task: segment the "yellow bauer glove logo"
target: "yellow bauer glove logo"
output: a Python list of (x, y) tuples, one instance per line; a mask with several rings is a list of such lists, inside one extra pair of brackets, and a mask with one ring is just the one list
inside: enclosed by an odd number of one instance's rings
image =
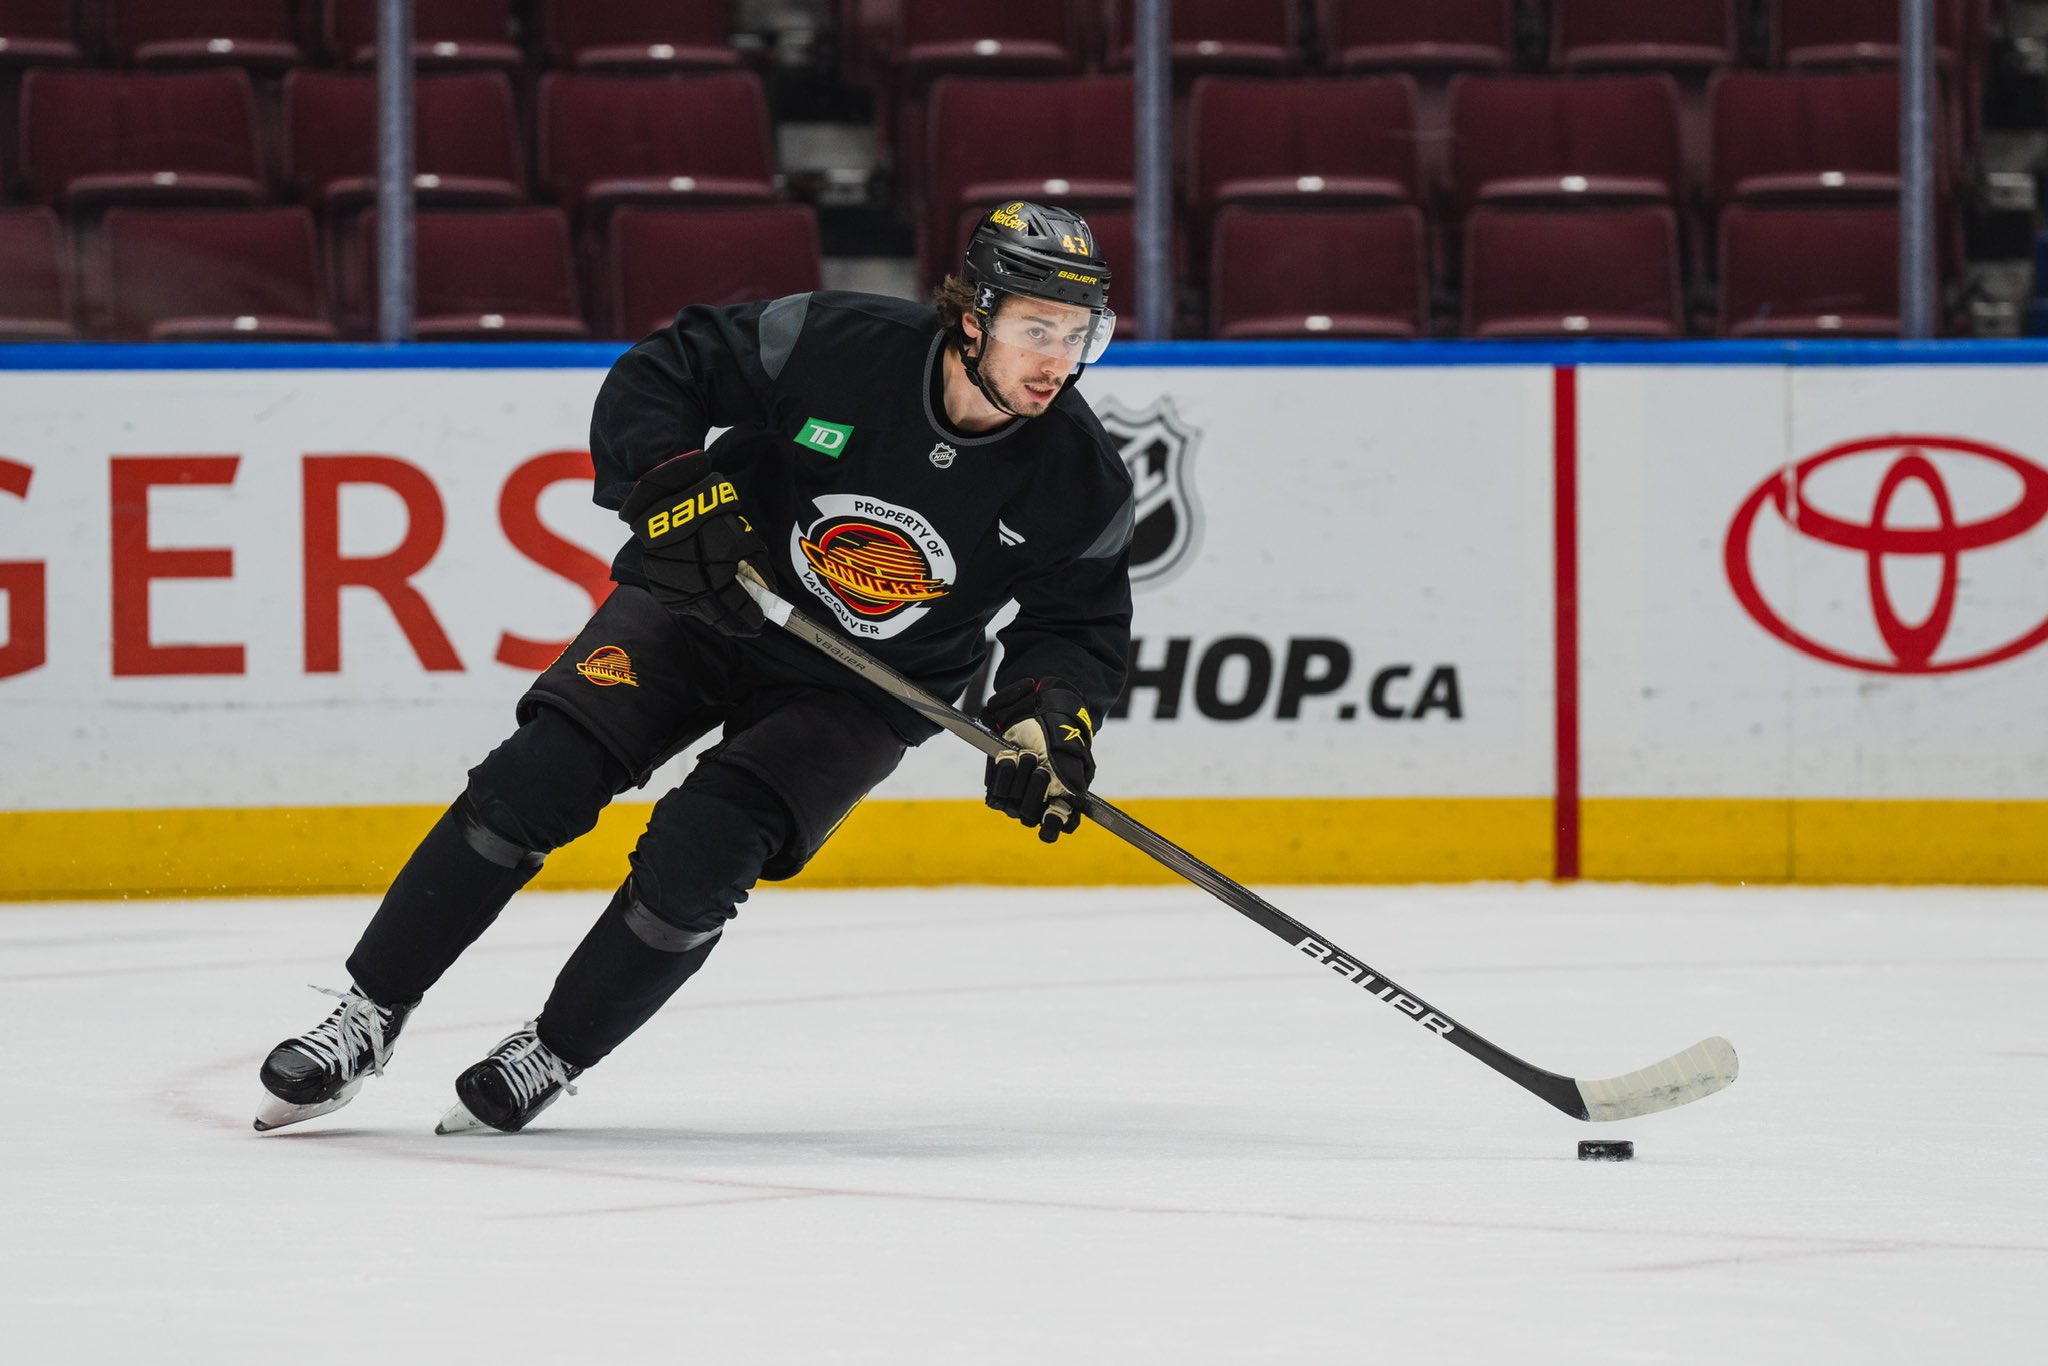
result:
[(684, 500), (668, 509), (654, 513), (646, 523), (646, 535), (649, 540), (657, 540), (671, 531), (679, 531), (701, 515), (708, 515), (724, 505), (737, 502), (736, 488), (727, 480), (705, 492)]

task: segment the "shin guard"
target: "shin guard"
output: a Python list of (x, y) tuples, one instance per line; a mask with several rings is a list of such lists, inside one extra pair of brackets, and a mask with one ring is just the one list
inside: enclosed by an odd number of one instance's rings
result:
[(633, 894), (631, 878), (619, 890), (562, 969), (537, 1024), (537, 1032), (550, 1049), (577, 1068), (591, 1068), (650, 1018), (701, 966), (719, 941), (724, 924), (697, 932), (681, 930), (654, 916)]
[(541, 868), (543, 855), (513, 843), (482, 825), (467, 794), (455, 802), (428, 833), (393, 882), (346, 964), (363, 993), (382, 1005), (417, 1001), (492, 922), (511, 898)]

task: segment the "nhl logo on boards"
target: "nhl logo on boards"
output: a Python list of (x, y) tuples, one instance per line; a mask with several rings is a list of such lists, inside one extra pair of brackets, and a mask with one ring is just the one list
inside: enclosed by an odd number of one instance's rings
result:
[(958, 453), (955, 447), (943, 441), (938, 441), (929, 453), (928, 458), (933, 466), (941, 470), (949, 468), (956, 460)]
[(624, 685), (637, 687), (638, 683), (630, 658), (624, 650), (617, 646), (605, 645), (598, 648), (575, 666), (577, 673), (595, 685), (605, 687)]
[(1191, 465), (1201, 434), (1182, 419), (1169, 397), (1161, 397), (1149, 407), (1132, 413), (1112, 399), (1096, 406), (1098, 418), (1117, 444), (1134, 483), (1135, 510), (1131, 544), (1130, 577), (1134, 587), (1167, 581), (1190, 561), (1200, 535), (1200, 511), (1193, 492)]

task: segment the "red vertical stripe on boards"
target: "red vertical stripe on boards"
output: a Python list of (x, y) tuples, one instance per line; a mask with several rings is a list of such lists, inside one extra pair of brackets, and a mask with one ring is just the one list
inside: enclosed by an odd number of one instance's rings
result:
[(1575, 367), (1561, 366), (1554, 369), (1554, 497), (1555, 637), (1554, 686), (1555, 724), (1554, 877), (1574, 880), (1580, 875), (1580, 811), (1578, 651), (1578, 543), (1576, 493), (1577, 439), (1577, 395)]

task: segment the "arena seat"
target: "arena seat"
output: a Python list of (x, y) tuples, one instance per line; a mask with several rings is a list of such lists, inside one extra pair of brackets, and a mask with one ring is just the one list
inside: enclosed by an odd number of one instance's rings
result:
[(92, 292), (104, 302), (106, 334), (124, 340), (333, 340), (339, 335), (327, 316), (322, 297), (317, 240), (311, 212), (299, 206), (244, 209), (112, 209), (104, 219), (103, 287)]
[(0, 341), (55, 341), (75, 339), (62, 234), (55, 212), (44, 206), (0, 208)]
[(1317, 15), (1323, 66), (1333, 71), (1349, 72), (1397, 69), (1413, 72), (1506, 70), (1514, 65), (1516, 0), (1342, 0), (1318, 0)]
[(769, 200), (776, 196), (775, 159), (768, 114), (760, 78), (751, 72), (733, 70), (660, 81), (628, 76), (549, 72), (540, 81), (538, 148), (541, 182), (555, 199), (571, 210), (600, 217), (621, 202), (718, 203)]
[[(510, 83), (501, 71), (476, 71), (422, 75), (415, 80), (415, 192), (418, 203), (429, 206), (516, 204), (526, 199), (524, 163)], [(375, 198), (378, 157), (374, 77), (366, 73), (297, 69), (284, 81), (285, 177), (298, 199), (331, 215), (360, 208)]]
[(86, 210), (114, 203), (167, 204), (250, 204), (263, 200), (267, 192), (257, 141), (254, 93), (247, 73), (237, 67), (201, 71), (136, 73), (95, 70), (33, 69), (23, 79), (22, 110), (23, 179), (34, 199), (70, 210)]
[[(1208, 74), (1289, 74), (1301, 67), (1297, 9), (1292, 0), (1173, 0), (1171, 23), (1171, 60), (1175, 78), (1180, 82)], [(1135, 0), (1111, 0), (1104, 67), (1128, 70), (1134, 63)]]
[[(1097, 75), (1046, 80), (941, 80), (932, 89), (927, 208), (920, 220), (919, 248), (923, 278), (930, 285), (956, 266), (957, 223), (964, 217), (1013, 198), (1059, 204), (1082, 213), (1128, 207), (1133, 191), (1132, 81), (1128, 75)], [(1032, 110), (1031, 118), (1016, 117), (1019, 109)]]
[[(568, 216), (553, 205), (512, 208), (421, 210), (415, 217), (416, 255), (415, 334), (419, 340), (573, 340), (590, 335), (581, 313)], [(374, 209), (357, 217), (347, 246), (345, 320), (355, 330), (367, 332), (373, 326), (377, 281), (375, 250), (377, 215)]]
[(821, 242), (815, 211), (808, 205), (778, 204), (721, 208), (681, 209), (622, 206), (611, 216), (605, 272), (609, 335), (630, 340), (667, 325), (677, 310), (688, 305), (722, 306), (816, 290), (821, 287)]
[[(1860, 67), (1895, 64), (1899, 57), (1901, 30), (1900, 0), (1775, 0), (1769, 11), (1772, 60), (1789, 68)], [(1963, 29), (1972, 16), (1970, 0), (1935, 0), (1935, 40), (1939, 62), (1955, 62)]]
[(1280, 81), (1206, 76), (1195, 83), (1190, 97), (1189, 200), (1197, 220), (1204, 223), (1224, 203), (1252, 203), (1299, 207), (1420, 202), (1424, 199), (1418, 163), (1414, 83), (1404, 75), (1341, 80), (1302, 78)]
[(1558, 70), (1578, 72), (1631, 70), (1703, 71), (1736, 63), (1739, 53), (1734, 0), (1657, 0), (1649, 5), (1640, 0), (1554, 0), (1551, 31), (1552, 65)]
[(927, 204), (928, 107), (933, 86), (942, 79), (1048, 77), (1077, 74), (1084, 70), (1082, 0), (1054, 0), (1038, 5), (1014, 5), (1001, 0), (899, 0), (888, 52), (889, 68), (876, 101), (878, 147), (885, 150), (894, 170), (898, 208), (914, 218)]
[[(415, 65), (422, 71), (486, 68), (517, 72), (528, 65), (525, 53), (513, 39), (509, 0), (413, 0)], [(379, 0), (323, 0), (322, 42), (332, 63), (366, 68), (374, 63)]]
[(655, 73), (725, 68), (737, 65), (741, 56), (730, 44), (731, 25), (727, 0), (539, 0), (538, 14), (543, 53), (550, 65), (581, 70)]
[(48, 0), (0, 0), (0, 72), (32, 66), (69, 66), (82, 64), (84, 57), (69, 5)]
[(1410, 205), (1373, 209), (1293, 209), (1231, 205), (1222, 208), (1214, 223), (1209, 296), (1209, 333), (1219, 339), (1326, 338), (1414, 338), (1427, 332), (1426, 234), (1422, 212)]
[[(1779, 0), (1771, 12), (1770, 59), (1790, 70), (1813, 72), (1828, 70), (1859, 71), (1895, 69), (1900, 55), (1900, 0)], [(1990, 40), (1993, 31), (1992, 0), (1935, 0), (1935, 55), (1944, 117), (1955, 145), (1951, 154), (1963, 165), (1973, 159), (1980, 143)]]
[(1480, 203), (1582, 203), (1669, 202), (1679, 200), (1684, 187), (1677, 95), (1674, 83), (1663, 73), (1593, 77), (1460, 76), (1451, 84), (1451, 212), (1458, 218)]
[(1892, 206), (1758, 207), (1736, 204), (1722, 214), (1719, 227), (1720, 265), (1719, 332), (1733, 337), (1881, 337), (1899, 335), (1898, 211)]
[(1048, 3), (1018, 5), (1002, 0), (898, 0), (892, 59), (900, 89), (917, 90), (943, 75), (1009, 76), (1066, 74), (1082, 69), (1080, 8), (1070, 0), (1052, 0)]
[(106, 35), (111, 53), (124, 64), (139, 68), (235, 65), (263, 74), (276, 74), (303, 60), (288, 0), (110, 0), (104, 6)]
[(1729, 71), (1717, 74), (1710, 88), (1711, 165), (1708, 186), (1710, 204), (1715, 211), (1734, 201), (1869, 202), (1895, 200), (1899, 183), (1899, 87), (1896, 72), (1796, 73)]
[(1575, 210), (1483, 206), (1473, 211), (1465, 226), (1464, 333), (1481, 338), (1669, 338), (1683, 335), (1676, 217), (1668, 206), (1648, 204)]

